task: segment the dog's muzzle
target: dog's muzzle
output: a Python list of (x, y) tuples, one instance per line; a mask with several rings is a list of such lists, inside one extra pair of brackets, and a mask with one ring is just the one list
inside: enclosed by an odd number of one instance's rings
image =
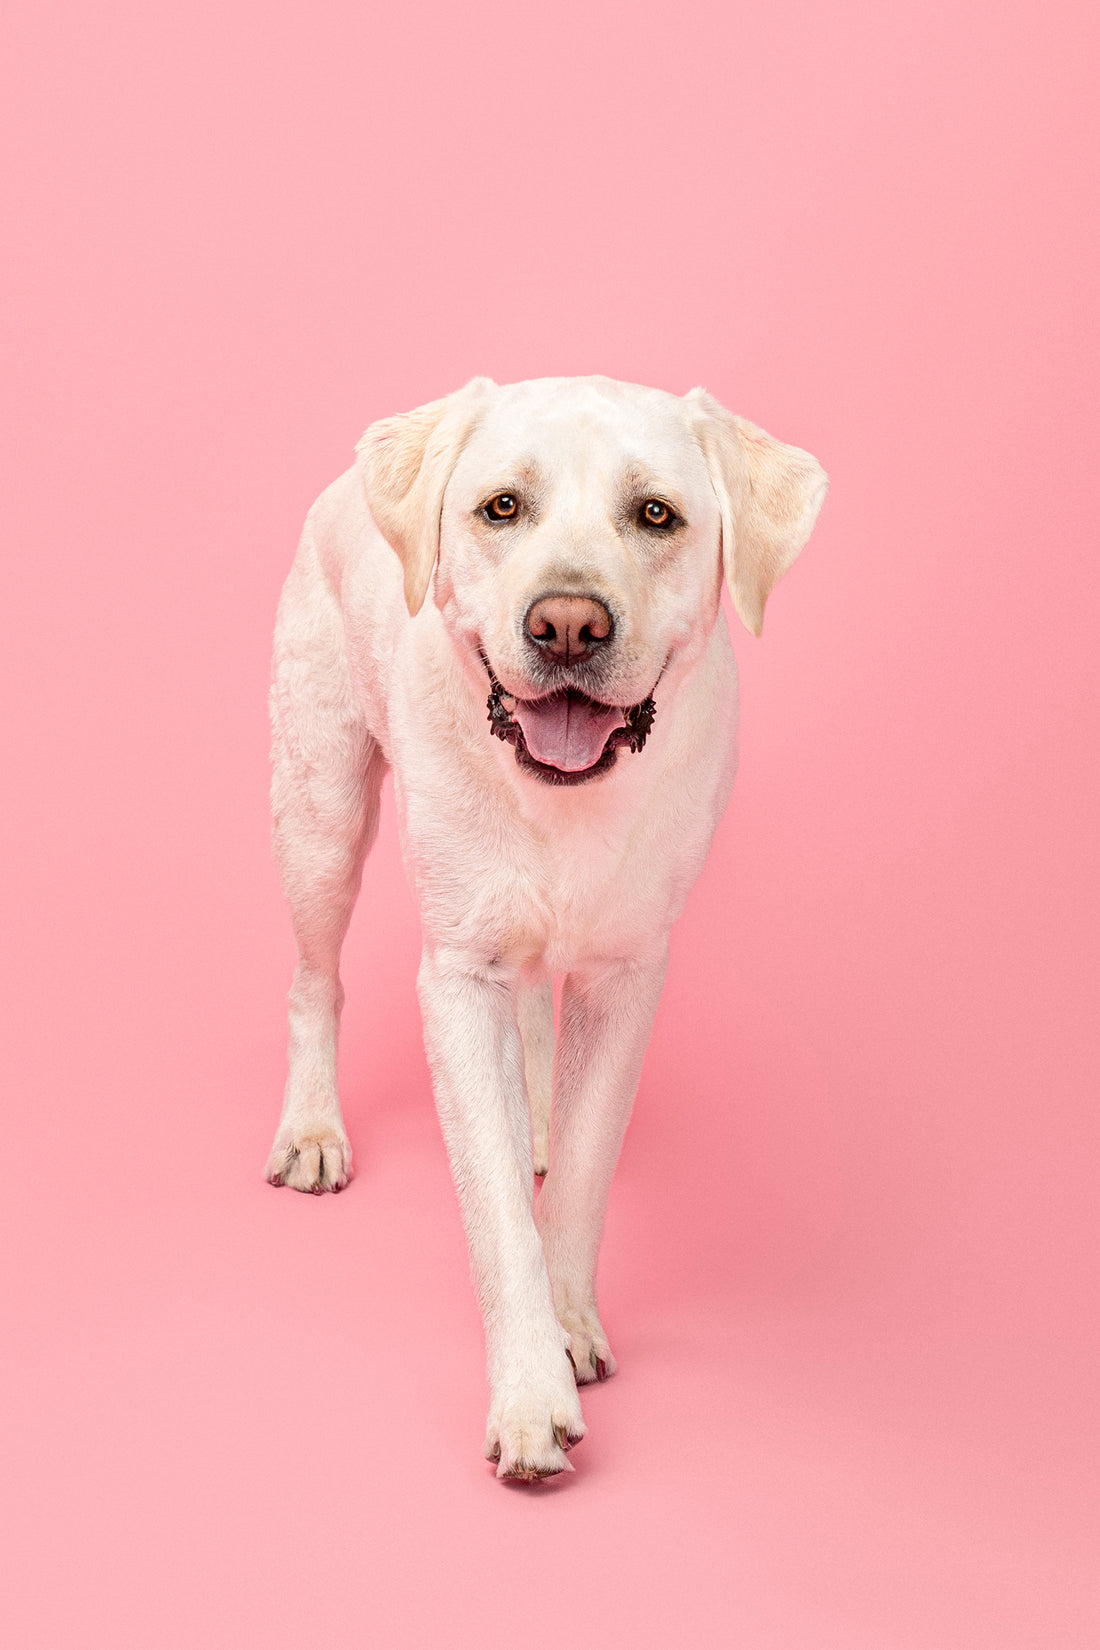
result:
[[(481, 655), (492, 688), (486, 704), (492, 734), (513, 746), (517, 763), (550, 785), (579, 785), (605, 774), (615, 765), (620, 747), (638, 754), (643, 748), (657, 713), (652, 691), (642, 702), (627, 708), (604, 705), (574, 688), (563, 688), (538, 700), (525, 702), (506, 692), (483, 651)], [(537, 752), (530, 750), (528, 730)], [(526, 715), (529, 731), (522, 723)]]

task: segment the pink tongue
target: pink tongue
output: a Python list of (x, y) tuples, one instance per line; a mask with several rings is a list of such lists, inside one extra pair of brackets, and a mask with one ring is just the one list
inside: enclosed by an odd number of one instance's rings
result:
[(566, 772), (578, 772), (593, 766), (602, 754), (608, 736), (614, 728), (624, 725), (622, 709), (594, 705), (568, 692), (562, 692), (542, 701), (518, 702), (514, 713), (522, 728), (528, 751), (537, 761)]

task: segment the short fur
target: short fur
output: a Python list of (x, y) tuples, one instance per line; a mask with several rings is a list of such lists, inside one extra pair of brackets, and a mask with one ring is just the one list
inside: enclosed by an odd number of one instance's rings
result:
[[(419, 899), (425, 944), (418, 985), (437, 1105), (460, 1196), (486, 1332), (490, 1396), (486, 1451), (502, 1477), (540, 1478), (569, 1468), (565, 1451), (585, 1433), (576, 1386), (616, 1369), (596, 1305), (596, 1260), (608, 1194), (665, 971), (668, 931), (701, 867), (735, 775), (737, 678), (719, 598), (723, 571), (739, 618), (758, 635), (768, 593), (809, 537), (827, 486), (817, 461), (725, 411), (701, 389), (685, 397), (595, 378), (542, 380), (502, 387), (478, 378), (454, 395), (368, 429), (354, 464), (313, 506), (279, 607), (272, 686), (275, 842), (300, 954), (290, 994), (290, 1059), (285, 1104), (266, 1172), (273, 1183), (316, 1192), (342, 1189), (352, 1169), (336, 1088), (340, 950), (377, 826), (381, 780), (392, 766), (405, 862)], [(560, 702), (566, 687), (603, 707), (657, 706), (644, 749), (610, 741), (599, 766), (556, 784), (492, 731), (486, 710), (491, 681), (518, 707)], [(525, 617), (548, 592), (596, 599), (614, 619), (611, 638), (588, 658), (562, 668), (534, 643)], [(655, 497), (674, 513), (668, 533), (646, 526), (643, 507)], [(518, 500), (515, 520), (494, 521), (485, 505), (503, 493)], [(562, 978), (560, 1024), (555, 1038), (553, 978)], [(532, 1174), (546, 1175), (536, 1202)]]

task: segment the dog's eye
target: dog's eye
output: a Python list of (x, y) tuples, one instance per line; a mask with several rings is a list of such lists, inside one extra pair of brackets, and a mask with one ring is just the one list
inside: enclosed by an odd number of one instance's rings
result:
[(501, 522), (514, 519), (518, 513), (518, 502), (515, 496), (509, 493), (497, 494), (483, 506), (483, 513), (488, 520)]
[(659, 499), (648, 499), (642, 505), (639, 512), (639, 519), (643, 526), (668, 531), (677, 524), (679, 519), (668, 505)]

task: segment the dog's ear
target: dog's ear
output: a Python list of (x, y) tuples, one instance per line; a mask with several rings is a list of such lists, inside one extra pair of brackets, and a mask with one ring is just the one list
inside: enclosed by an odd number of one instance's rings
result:
[(356, 446), (362, 463), (367, 501), (376, 524), (403, 563), (405, 600), (411, 616), (420, 610), (429, 587), (439, 547), (440, 519), (444, 492), (459, 455), (482, 410), (493, 381), (486, 378), (474, 378), (460, 391), (402, 415), (381, 420), (370, 426)]
[(723, 570), (736, 611), (747, 630), (760, 636), (765, 603), (774, 584), (789, 568), (809, 538), (827, 490), (828, 480), (821, 466), (808, 452), (779, 442), (745, 419), (730, 414), (703, 389), (694, 389), (686, 399), (695, 406), (697, 432), (721, 509)]

